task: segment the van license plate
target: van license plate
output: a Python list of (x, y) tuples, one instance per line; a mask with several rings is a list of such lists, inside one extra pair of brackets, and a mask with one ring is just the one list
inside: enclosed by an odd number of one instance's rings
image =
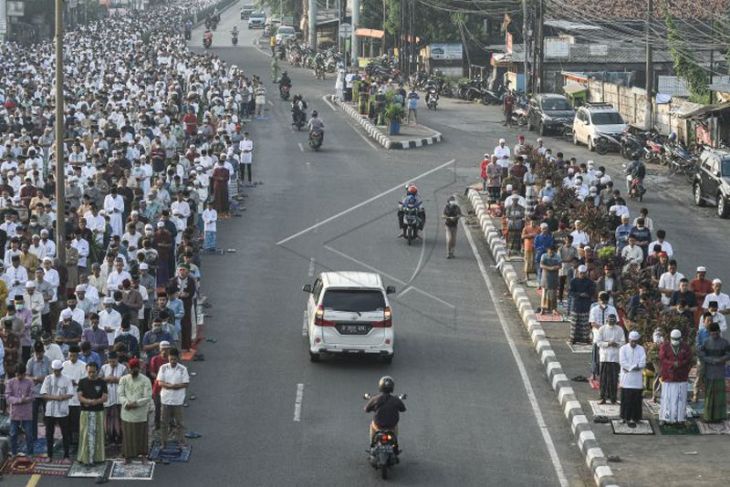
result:
[(343, 324), (342, 324), (337, 327), (339, 332), (344, 335), (364, 335), (369, 332), (370, 326), (368, 325)]

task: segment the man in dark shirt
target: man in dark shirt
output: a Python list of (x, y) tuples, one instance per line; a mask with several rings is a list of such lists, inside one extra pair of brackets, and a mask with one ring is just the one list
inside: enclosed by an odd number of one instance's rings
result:
[(107, 383), (102, 379), (98, 377), (98, 365), (94, 362), (86, 363), (87, 377), (80, 380), (78, 386), (78, 397), (81, 405), (79, 443), (77, 459), (82, 464), (90, 465), (105, 461), (105, 452), (104, 441), (105, 437), (104, 422), (104, 403), (107, 399), (108, 394)]
[(374, 412), (373, 420), (370, 426), (370, 436), (372, 442), (377, 432), (383, 430), (392, 431), (397, 435), (398, 431), (399, 413), (407, 411), (404, 403), (396, 396), (392, 395), (394, 388), (394, 382), (392, 378), (388, 376), (383, 376), (379, 382), (379, 387), (380, 393), (370, 399), (365, 408), (366, 413)]
[(638, 218), (635, 227), (631, 231), (629, 236), (634, 236), (636, 239), (636, 243), (642, 250), (644, 254), (644, 261), (648, 257), (649, 245), (652, 239), (651, 232), (645, 225), (645, 221), (644, 218)]

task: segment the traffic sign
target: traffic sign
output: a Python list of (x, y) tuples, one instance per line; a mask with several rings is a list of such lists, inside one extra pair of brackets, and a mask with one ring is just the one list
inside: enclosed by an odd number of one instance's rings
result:
[(342, 37), (349, 37), (352, 33), (352, 25), (348, 23), (341, 23), (339, 29), (339, 36)]

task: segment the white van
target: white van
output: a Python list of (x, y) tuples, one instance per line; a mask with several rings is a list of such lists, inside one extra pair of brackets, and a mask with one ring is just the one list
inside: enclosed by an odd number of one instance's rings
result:
[(306, 314), (310, 359), (314, 362), (319, 361), (322, 354), (329, 353), (349, 353), (377, 355), (389, 364), (392, 360), (394, 351), (394, 335), (392, 323), (392, 312), (386, 295), (395, 293), (395, 288), (390, 286), (385, 288), (379, 274), (366, 272), (323, 272), (315, 279), (314, 283), (305, 285), (302, 289), (309, 294)]

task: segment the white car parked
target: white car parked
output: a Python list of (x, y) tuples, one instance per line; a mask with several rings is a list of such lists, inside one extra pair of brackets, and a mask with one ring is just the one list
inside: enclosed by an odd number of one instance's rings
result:
[(282, 25), (283, 26), (278, 27), (275, 38), (277, 44), (284, 42), (284, 43), (290, 40), (295, 40), (297, 36), (294, 27)]
[(587, 145), (589, 150), (593, 151), (596, 147), (596, 142), (603, 134), (619, 140), (621, 136), (628, 126), (618, 112), (612, 105), (605, 103), (594, 103), (581, 106), (576, 112), (573, 127), (573, 140), (574, 144), (583, 143)]
[(302, 289), (309, 294), (306, 313), (306, 325), (309, 342), (310, 359), (314, 362), (319, 361), (322, 354), (349, 353), (377, 355), (389, 364), (392, 360), (394, 351), (394, 333), (392, 323), (392, 312), (386, 295), (395, 293), (395, 287), (384, 287), (380, 274), (365, 272), (323, 272), (315, 279), (314, 283), (305, 285)]

